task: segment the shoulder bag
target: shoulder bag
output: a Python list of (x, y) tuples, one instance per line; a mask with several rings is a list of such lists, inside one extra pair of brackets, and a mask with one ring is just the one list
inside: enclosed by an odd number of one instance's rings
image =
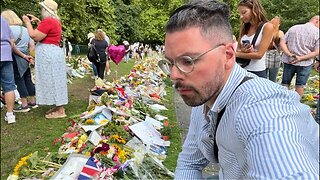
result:
[(21, 40), (22, 34), (22, 29), (23, 31), (22, 26), (20, 26), (20, 33), (16, 41), (15, 42), (16, 46)]
[[(236, 57), (236, 62), (243, 68), (249, 65), (249, 64), (251, 60), (252, 59), (248, 59)], [(253, 46), (254, 48), (258, 35), (259, 35), (264, 24), (264, 22), (260, 23), (256, 32), (251, 43)]]

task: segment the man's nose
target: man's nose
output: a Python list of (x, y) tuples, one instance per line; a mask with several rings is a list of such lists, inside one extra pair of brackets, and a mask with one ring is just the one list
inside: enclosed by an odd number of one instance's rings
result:
[(181, 79), (182, 73), (179, 69), (180, 68), (176, 68), (178, 67), (174, 65), (175, 66), (172, 66), (170, 73), (170, 79), (174, 81), (180, 79)]

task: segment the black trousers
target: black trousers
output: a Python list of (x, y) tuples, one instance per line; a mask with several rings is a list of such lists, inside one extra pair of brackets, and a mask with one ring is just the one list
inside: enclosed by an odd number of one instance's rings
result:
[(97, 69), (97, 73), (99, 78), (104, 79), (104, 73), (106, 65), (106, 61), (102, 62), (93, 62)]
[(32, 81), (31, 72), (30, 68), (27, 69), (25, 73), (24, 73), (22, 77), (20, 76), (16, 62), (15, 58), (13, 61), (14, 77), (16, 85), (17, 85), (17, 89), (19, 93), (21, 98), (25, 98), (28, 96), (35, 96), (35, 87)]

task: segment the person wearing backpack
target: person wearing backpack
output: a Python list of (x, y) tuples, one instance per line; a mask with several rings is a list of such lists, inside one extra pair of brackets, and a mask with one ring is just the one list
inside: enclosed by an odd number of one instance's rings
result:
[(94, 47), (97, 56), (95, 61), (91, 62), (96, 66), (97, 70), (97, 74), (99, 78), (104, 79), (104, 73), (106, 65), (107, 58), (106, 49), (108, 47), (108, 43), (105, 39), (105, 35), (103, 31), (100, 29), (99, 29), (95, 32), (95, 36), (92, 40), (90, 44), (90, 45)]
[[(88, 33), (87, 38), (89, 41), (88, 46), (88, 50), (89, 52), (92, 45), (91, 43), (95, 36), (94, 33), (90, 32), (91, 33)], [(94, 79), (96, 79), (98, 76), (97, 69), (95, 65), (93, 64), (95, 63), (91, 63), (91, 68), (92, 66), (94, 76), (91, 77)], [(89, 58), (88, 59), (91, 61)]]
[[(266, 13), (261, 4), (259, 0), (249, 0), (251, 1), (241, 0), (238, 5), (238, 11), (240, 15), (241, 24), (238, 44), (238, 48), (236, 53), (236, 57), (246, 59), (251, 62), (244, 68), (248, 71), (257, 75), (257, 76), (266, 78), (266, 74), (265, 55), (269, 45), (272, 40), (273, 30), (273, 25), (269, 22), (267, 22), (267, 18)], [(259, 33), (255, 39), (254, 37), (257, 32)], [(251, 43), (254, 39), (256, 40), (254, 44)], [(258, 32), (259, 27), (261, 27), (261, 31)]]

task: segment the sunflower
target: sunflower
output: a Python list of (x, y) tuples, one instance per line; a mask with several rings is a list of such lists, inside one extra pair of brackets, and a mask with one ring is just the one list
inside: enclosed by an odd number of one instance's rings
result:
[(26, 156), (21, 158), (17, 165), (15, 166), (13, 174), (14, 175), (18, 176), (19, 175), (19, 171), (20, 169), (23, 165), (27, 165), (27, 161), (32, 155), (32, 153), (30, 153), (30, 154)]

